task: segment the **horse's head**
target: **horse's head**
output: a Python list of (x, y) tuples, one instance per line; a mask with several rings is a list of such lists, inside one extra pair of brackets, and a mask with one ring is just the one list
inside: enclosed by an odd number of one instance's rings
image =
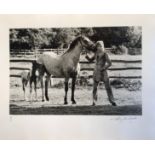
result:
[[(91, 51), (95, 52), (94, 48), (95, 50), (95, 44), (85, 36), (79, 36), (75, 38), (71, 43), (68, 49), (64, 54), (69, 53), (71, 51), (78, 45), (83, 49), (86, 49), (85, 52), (87, 51), (87, 52)], [(83, 50), (79, 50), (80, 52)]]
[(85, 36), (81, 36), (79, 39), (82, 46), (83, 48), (84, 46), (87, 50), (94, 51), (95, 45), (90, 39)]

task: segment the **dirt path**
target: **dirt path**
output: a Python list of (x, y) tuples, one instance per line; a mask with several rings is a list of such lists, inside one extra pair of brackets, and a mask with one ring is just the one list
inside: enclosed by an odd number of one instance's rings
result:
[(54, 88), (50, 88), (49, 91), (50, 102), (41, 102), (41, 91), (42, 90), (38, 89), (38, 101), (33, 101), (32, 103), (23, 100), (23, 95), (22, 88), (20, 87), (12, 87), (10, 90), (10, 114), (63, 114), (82, 114), (87, 115), (91, 114), (98, 115), (138, 115), (142, 114), (141, 95), (141, 91), (129, 91), (123, 88), (121, 89), (114, 89), (113, 87), (114, 93), (118, 107), (112, 107), (109, 102), (106, 94), (105, 89), (99, 89), (98, 94), (98, 102), (96, 106), (95, 107), (91, 106), (92, 104), (92, 89), (91, 87), (87, 88), (78, 88), (76, 89), (75, 98), (77, 102), (77, 104), (76, 105), (72, 105), (70, 99), (70, 92), (69, 90), (68, 99), (69, 103), (68, 105), (64, 105), (63, 103), (64, 91), (63, 89)]

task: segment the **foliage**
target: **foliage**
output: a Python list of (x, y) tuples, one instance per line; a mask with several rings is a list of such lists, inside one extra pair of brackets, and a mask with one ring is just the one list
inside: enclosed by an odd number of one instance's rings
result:
[(106, 47), (110, 47), (114, 45), (117, 46), (124, 44), (127, 47), (141, 47), (141, 27), (135, 27), (131, 26), (133, 27), (109, 27), (97, 28), (93, 28), (94, 32), (93, 38), (95, 41), (99, 40), (103, 40), (105, 44)]
[(111, 83), (112, 86), (118, 89), (121, 88), (125, 88), (130, 91), (136, 91), (141, 90), (142, 84), (140, 80), (132, 80), (128, 79), (127, 81), (127, 79), (123, 79), (119, 78), (119, 79), (112, 80)]
[(103, 40), (105, 44), (105, 47), (110, 47), (114, 46), (119, 47), (117, 46), (123, 45), (127, 47), (136, 47), (141, 48), (141, 44), (142, 32), (141, 27), (135, 27), (131, 26), (133, 27), (96, 27), (90, 28), (92, 27), (84, 28), (38, 28), (40, 29), (35, 28), (31, 29), (27, 28), (23, 29), (10, 29), (10, 49), (25, 49), (46, 48), (67, 48), (70, 43), (76, 36), (81, 35), (85, 35), (87, 36), (95, 42), (98, 40)]

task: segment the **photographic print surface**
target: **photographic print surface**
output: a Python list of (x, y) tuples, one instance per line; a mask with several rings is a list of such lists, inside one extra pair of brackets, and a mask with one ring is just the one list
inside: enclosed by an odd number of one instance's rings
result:
[(0, 120), (1, 124), (0, 131), (0, 138), (3, 139), (155, 139), (154, 125), (155, 123), (154, 111), (155, 107), (154, 100), (155, 85), (153, 81), (155, 77), (154, 71), (155, 43), (155, 24), (154, 15), (0, 15), (0, 31), (1, 53), (0, 62), (1, 78), (0, 83), (1, 87), (0, 92), (1, 96), (0, 109)]
[(29, 28), (9, 28), (9, 40), (10, 44), (9, 48), (10, 62), (10, 93), (9, 106), (11, 115), (142, 115), (142, 33), (142, 26), (106, 26), (94, 27), (93, 25), (88, 27), (73, 27)]

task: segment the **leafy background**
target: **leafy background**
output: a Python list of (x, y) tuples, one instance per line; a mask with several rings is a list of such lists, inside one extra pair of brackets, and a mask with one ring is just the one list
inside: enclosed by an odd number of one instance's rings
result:
[(69, 44), (76, 36), (81, 35), (85, 35), (95, 42), (98, 40), (103, 40), (105, 44), (105, 47), (117, 47), (121, 45), (122, 45), (128, 48), (141, 48), (142, 32), (142, 28), (139, 26), (131, 26), (129, 27), (99, 27), (79, 28), (42, 28), (36, 29), (32, 28), (22, 29), (10, 29), (10, 49), (27, 49), (46, 48), (67, 48)]

